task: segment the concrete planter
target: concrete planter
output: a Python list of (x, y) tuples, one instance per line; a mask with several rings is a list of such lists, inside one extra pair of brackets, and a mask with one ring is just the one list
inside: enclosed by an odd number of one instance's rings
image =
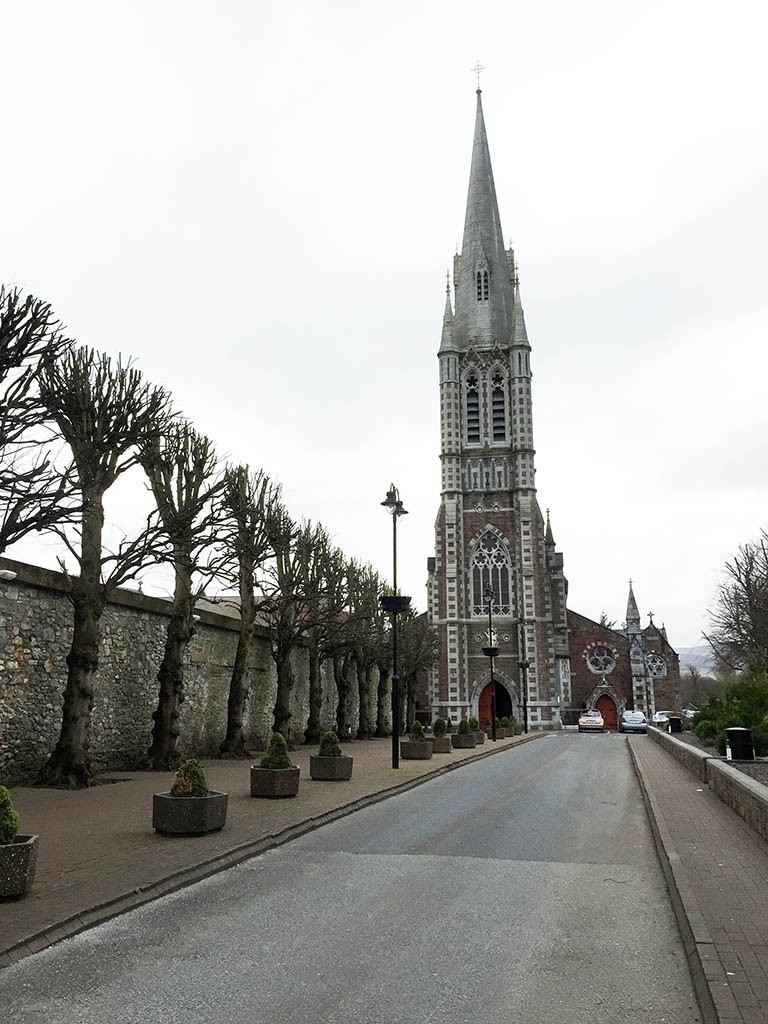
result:
[(453, 748), (451, 737), (450, 735), (439, 736), (433, 737), (433, 753), (450, 753)]
[(402, 740), (400, 743), (400, 754), (403, 759), (430, 759), (432, 756), (432, 742), (426, 740), (422, 741)]
[(13, 843), (0, 845), (0, 900), (21, 898), (28, 891), (34, 880), (37, 861), (38, 843), (39, 836), (17, 835)]
[(250, 770), (250, 793), (251, 797), (276, 798), (284, 798), (295, 797), (298, 791), (300, 778), (300, 767), (295, 767), (288, 769), (271, 769), (252, 766)]
[(481, 745), (485, 743), (486, 739), (486, 733), (480, 729), (479, 731), (475, 732), (474, 735), (476, 739), (476, 745)]
[(506, 739), (507, 731), (505, 727), (497, 727), (496, 732), (496, 736), (497, 740), (500, 739)]
[(454, 749), (473, 749), (477, 744), (476, 733), (460, 734), (456, 733), (451, 736), (452, 745)]
[(176, 796), (168, 792), (153, 795), (153, 827), (159, 834), (171, 836), (201, 835), (222, 829), (225, 825), (228, 800), (228, 794), (210, 791), (206, 796)]
[(310, 755), (310, 778), (319, 781), (345, 781), (351, 779), (353, 764), (353, 757), (348, 755), (330, 756)]

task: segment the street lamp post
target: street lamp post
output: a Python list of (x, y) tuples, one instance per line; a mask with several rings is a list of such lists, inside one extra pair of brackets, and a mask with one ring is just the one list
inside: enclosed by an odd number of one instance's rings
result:
[(391, 509), (393, 524), (393, 594), (380, 596), (380, 603), (383, 610), (390, 613), (392, 617), (393, 651), (392, 678), (392, 765), (393, 769), (399, 768), (400, 700), (400, 693), (397, 660), (398, 631), (397, 616), (410, 606), (410, 597), (399, 595), (397, 585), (397, 517), (407, 514), (395, 485), (392, 483), (385, 499), (380, 505)]
[(520, 629), (520, 660), (518, 664), (520, 675), (523, 703), (524, 733), (527, 734), (528, 730), (527, 678), (527, 674), (530, 664), (527, 658), (526, 637), (526, 620), (521, 616), (518, 621)]
[(492, 614), (492, 607), (495, 596), (492, 587), (489, 585), (485, 587), (484, 596), (488, 606), (488, 616), (489, 628), (488, 632), (489, 640), (489, 646), (482, 648), (482, 653), (488, 657), (490, 662), (491, 710), (491, 727), (492, 741), (496, 743), (496, 718), (497, 714), (494, 669), (494, 658), (498, 656), (498, 647), (494, 646), (493, 639)]

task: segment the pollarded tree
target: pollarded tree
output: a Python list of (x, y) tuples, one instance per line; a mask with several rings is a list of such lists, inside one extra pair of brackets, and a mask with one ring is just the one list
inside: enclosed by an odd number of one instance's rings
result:
[(267, 524), (279, 515), (281, 496), (280, 484), (274, 484), (262, 470), (251, 472), (248, 466), (227, 467), (222, 501), (226, 513), (220, 541), (226, 557), (224, 574), (237, 585), (239, 597), (240, 628), (229, 690), (226, 734), (220, 748), (221, 756), (241, 757), (246, 754), (243, 737), (245, 706), (248, 695), (248, 670), (257, 608), (255, 592), (258, 578), (271, 551)]
[(417, 613), (414, 609), (410, 609), (400, 615), (398, 625), (398, 668), (406, 712), (406, 728), (410, 728), (415, 718), (415, 701), (418, 676), (428, 671), (434, 666), (438, 651), (438, 645), (436, 633), (428, 623), (426, 613)]
[(62, 562), (74, 611), (74, 629), (68, 664), (60, 737), (41, 773), (42, 783), (77, 788), (89, 785), (92, 779), (88, 748), (94, 674), (98, 670), (102, 616), (110, 593), (159, 556), (158, 526), (151, 516), (140, 535), (122, 541), (113, 553), (104, 551), (104, 495), (117, 480), (137, 463), (139, 448), (165, 428), (171, 411), (168, 393), (145, 382), (139, 371), (87, 348), (73, 347), (58, 359), (45, 360), (39, 371), (40, 400), (46, 414), (54, 421), (70, 449), (81, 510), (74, 537), (61, 528), (57, 532), (78, 564), (78, 573), (70, 576)]
[(185, 422), (170, 422), (165, 430), (140, 444), (139, 459), (148, 478), (160, 518), (165, 545), (163, 560), (172, 566), (174, 574), (174, 590), (162, 661), (158, 673), (159, 690), (157, 707), (153, 713), (152, 741), (147, 754), (149, 767), (155, 770), (164, 770), (176, 767), (180, 709), (184, 699), (184, 655), (194, 632), (193, 616), (196, 602), (205, 586), (216, 573), (217, 563), (213, 555), (217, 532), (223, 521), (223, 509), (219, 500), (224, 484), (212, 442)]
[(719, 658), (734, 668), (743, 668), (749, 663), (756, 663), (764, 669), (768, 668), (768, 534), (763, 530), (760, 540), (741, 545), (738, 553), (725, 567), (726, 581), (719, 587), (715, 609), (709, 613), (713, 628), (708, 638)]
[(57, 442), (54, 429), (41, 406), (37, 384), (38, 369), (42, 360), (54, 360), (73, 344), (66, 337), (49, 304), (31, 296), (22, 297), (19, 290), (0, 286), (0, 552), (29, 533), (44, 530), (67, 520), (73, 510), (70, 479), (65, 469), (60, 471), (53, 464), (52, 449)]
[(274, 714), (273, 730), (282, 733), (289, 741), (302, 727), (292, 727), (292, 694), (295, 680), (294, 676), (293, 657), (300, 642), (314, 629), (335, 628), (344, 609), (337, 604), (336, 593), (324, 575), (324, 552), (329, 538), (322, 524), (314, 525), (309, 522), (297, 525), (283, 508), (269, 520), (268, 527), (272, 556), (267, 566), (265, 597), (259, 609), (270, 629), (271, 653), (277, 669), (277, 692)]
[(370, 692), (374, 668), (378, 667), (385, 656), (382, 650), (386, 634), (379, 598), (383, 585), (381, 577), (371, 566), (353, 562), (350, 568), (350, 616), (347, 625), (348, 640), (354, 657), (358, 686), (359, 720), (357, 734), (358, 738), (367, 738), (376, 734), (378, 721), (370, 716)]
[[(348, 617), (347, 608), (349, 601), (349, 563), (341, 550), (333, 545), (325, 529), (321, 527), (316, 531), (316, 543), (302, 561), (302, 593), (305, 601), (308, 621), (307, 639), (309, 658), (309, 714), (304, 736), (305, 744), (317, 744), (321, 734), (322, 682), (322, 668), (327, 661), (339, 655), (346, 647), (345, 623)], [(337, 725), (340, 731), (344, 726), (337, 707)], [(339, 708), (342, 703), (339, 693)]]

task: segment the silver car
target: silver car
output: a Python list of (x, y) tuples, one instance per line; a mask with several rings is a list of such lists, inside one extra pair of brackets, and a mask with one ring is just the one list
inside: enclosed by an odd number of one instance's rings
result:
[(647, 729), (648, 725), (646, 717), (642, 712), (633, 710), (626, 710), (619, 716), (618, 727), (619, 733), (630, 732), (636, 732), (647, 733)]

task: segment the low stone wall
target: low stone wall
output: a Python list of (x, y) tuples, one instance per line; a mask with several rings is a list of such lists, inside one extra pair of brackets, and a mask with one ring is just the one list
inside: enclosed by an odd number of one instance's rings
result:
[(707, 762), (708, 782), (711, 789), (764, 839), (768, 841), (768, 788), (731, 766), (727, 761), (712, 758)]
[(665, 731), (649, 726), (648, 731), (649, 736), (666, 750), (704, 783), (708, 782), (707, 771), (707, 762), (711, 756), (698, 748), (677, 739)]
[(768, 841), (768, 787), (757, 782), (722, 759), (692, 746), (659, 729), (649, 727), (648, 734), (714, 792), (724, 802), (729, 806), (755, 831), (764, 839)]
[[(1, 565), (18, 573), (14, 582), (0, 581), (0, 782), (6, 785), (34, 780), (57, 741), (72, 633), (72, 609), (62, 574), (5, 559)], [(93, 699), (90, 756), (94, 770), (125, 770), (143, 766), (151, 738), (152, 718), (158, 695), (157, 673), (162, 656), (169, 613), (169, 602), (127, 589), (115, 592), (103, 616), (103, 637)], [(225, 735), (229, 686), (237, 641), (239, 620), (236, 611), (201, 605), (195, 634), (189, 646), (185, 666), (185, 698), (180, 711), (179, 753), (183, 756), (215, 756)], [(249, 668), (249, 695), (244, 726), (247, 745), (260, 750), (271, 729), (276, 692), (276, 674), (266, 629), (256, 629)], [(307, 651), (302, 648), (296, 654), (294, 665), (295, 682), (291, 696), (294, 743), (302, 743), (309, 711)], [(323, 666), (321, 728), (334, 727), (338, 697), (332, 662)], [(354, 731), (358, 724), (358, 685), (353, 671), (345, 708)], [(375, 695), (378, 685), (378, 675), (371, 686)]]

